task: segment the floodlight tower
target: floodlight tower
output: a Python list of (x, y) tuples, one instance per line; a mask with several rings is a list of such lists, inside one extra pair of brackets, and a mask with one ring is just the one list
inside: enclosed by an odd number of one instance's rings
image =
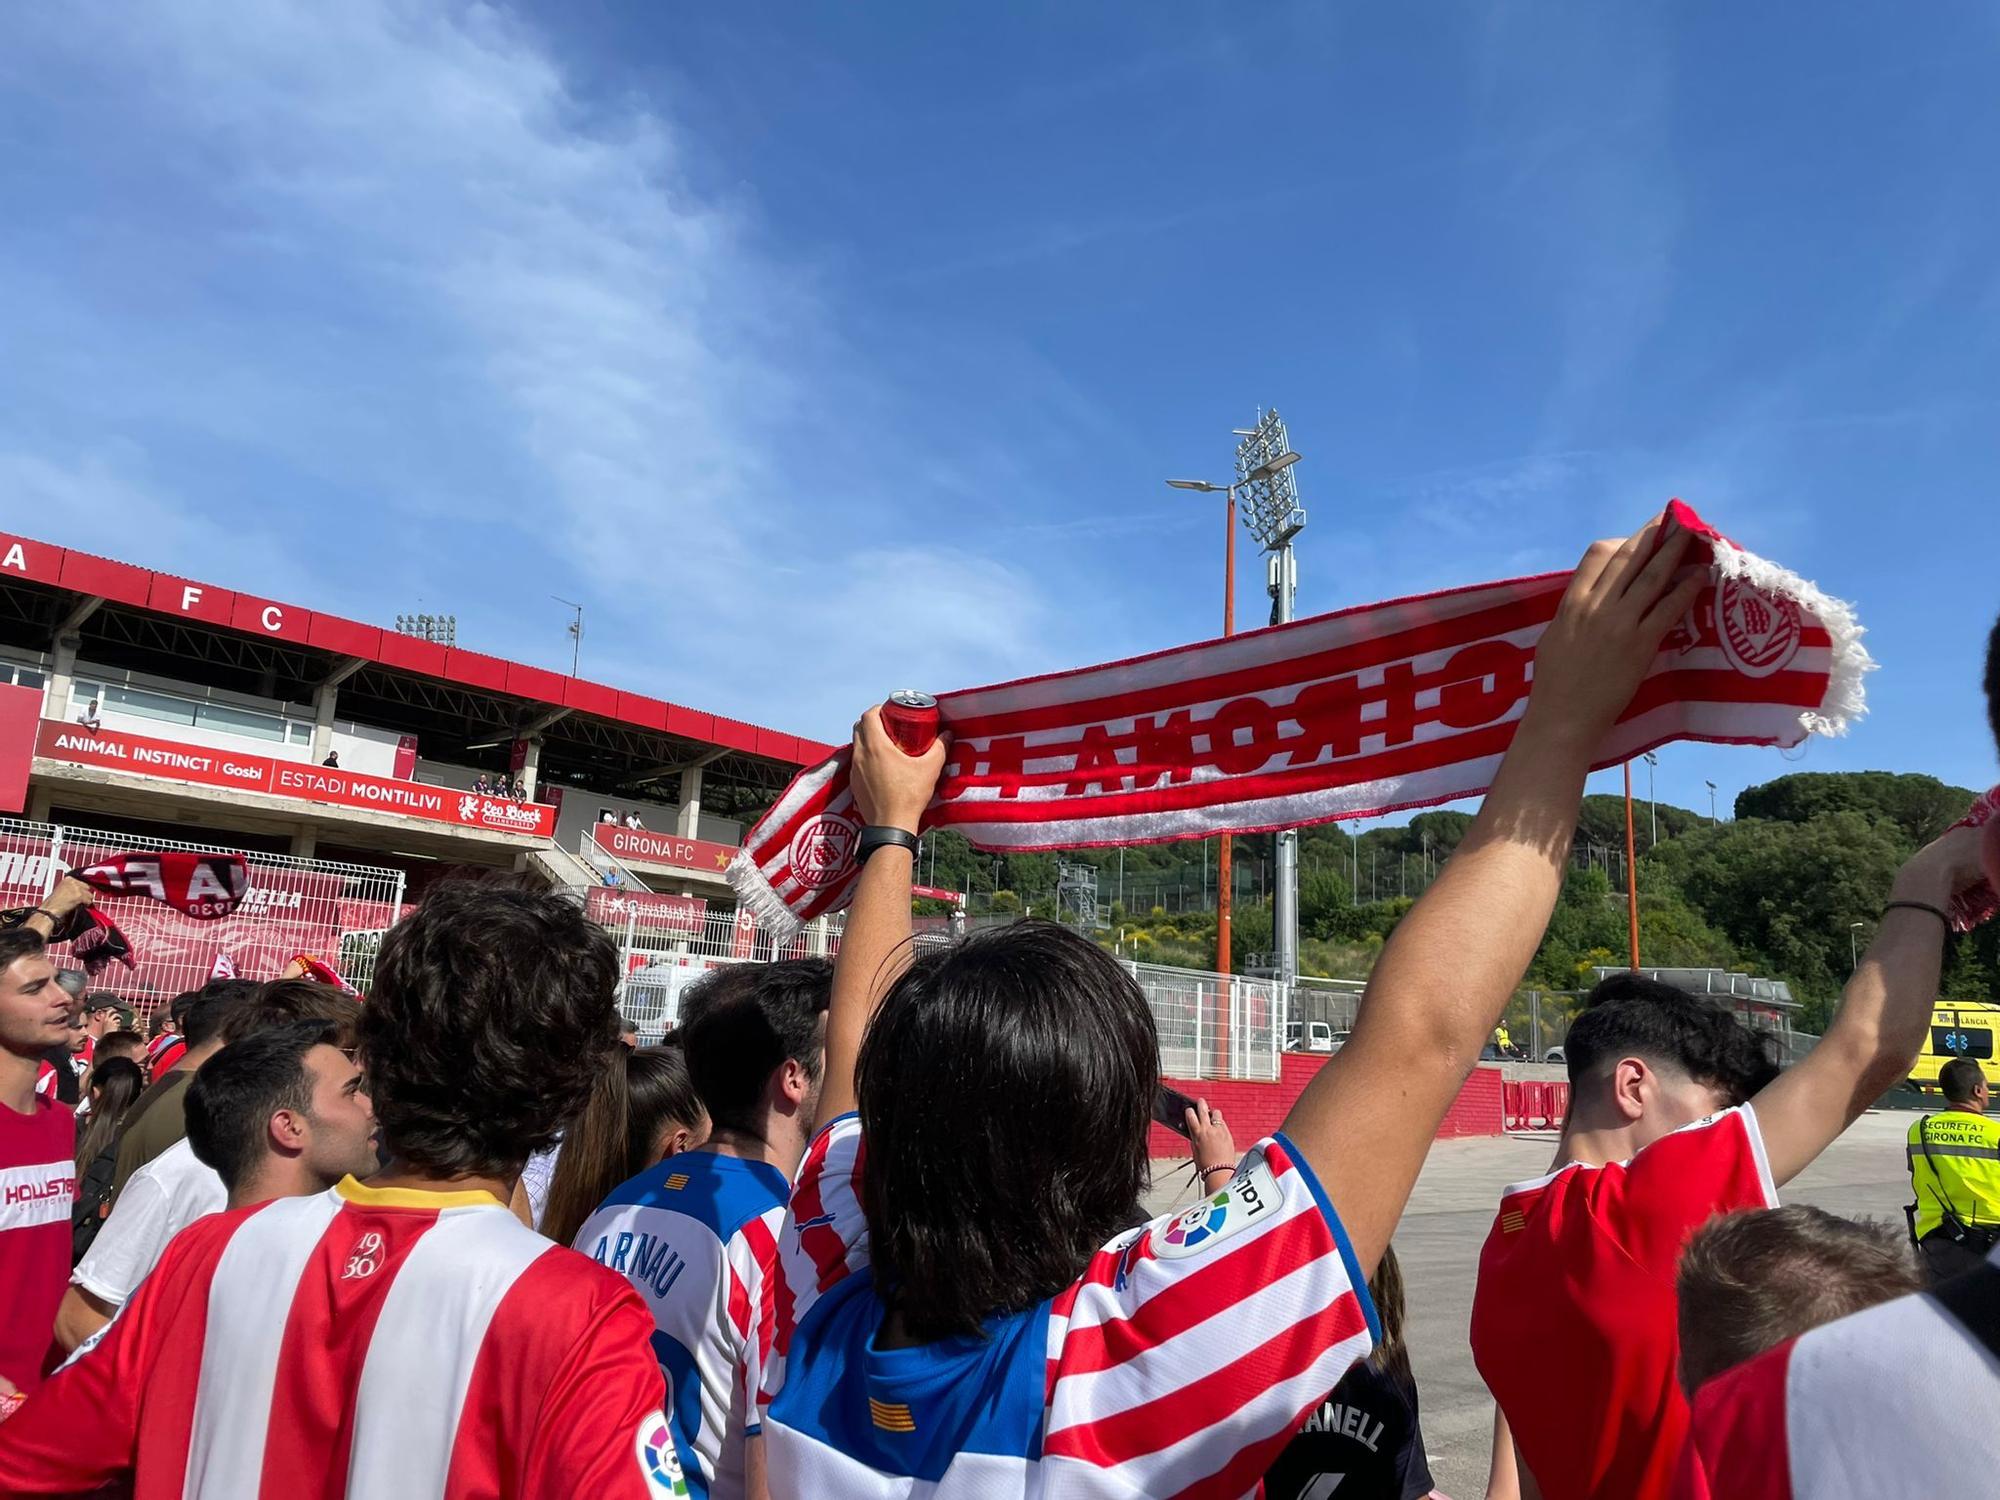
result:
[[(1235, 459), (1244, 524), (1266, 552), (1267, 590), (1272, 600), (1269, 623), (1276, 626), (1293, 619), (1297, 574), (1293, 540), (1306, 523), (1306, 513), (1300, 505), (1293, 466), (1299, 458), (1290, 445), (1284, 422), (1275, 409), (1261, 413), (1252, 429), (1235, 431), (1240, 440)], [(1298, 927), (1297, 832), (1289, 829), (1279, 831), (1275, 839), (1274, 926), (1277, 978), (1288, 985), (1298, 974)]]
[[(1234, 634), (1235, 529), (1239, 493), (1248, 493), (1250, 485), (1267, 485), (1299, 460), (1299, 455), (1282, 446), (1283, 431), (1281, 423), (1277, 430), (1281, 446), (1268, 457), (1245, 470), (1240, 447), (1238, 455), (1238, 478), (1225, 485), (1194, 479), (1169, 479), (1169, 487), (1208, 494), (1225, 493), (1225, 588), (1223, 637)], [(1234, 972), (1231, 957), (1233, 889), (1232, 839), (1226, 833), (1219, 838), (1217, 863), (1218, 897), (1217, 969), (1224, 973)], [(1296, 943), (1293, 947), (1295, 968)]]

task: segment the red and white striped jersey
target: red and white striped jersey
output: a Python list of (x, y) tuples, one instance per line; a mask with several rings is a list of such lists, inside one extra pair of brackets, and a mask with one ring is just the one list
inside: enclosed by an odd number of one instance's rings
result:
[[(1822, 1326), (1714, 1378), (1696, 1393), (1690, 1430), (1673, 1494), (1675, 1500), (1873, 1500), (1889, 1496), (1989, 1495), (2000, 1472), (2000, 1360), (1932, 1297), (1917, 1293)], [(2000, 1250), (1988, 1263), (2000, 1267)]]
[(131, 1474), (136, 1500), (468, 1500), (585, 1495), (641, 1500), (684, 1494), (662, 1412), (663, 1380), (648, 1345), (653, 1320), (622, 1278), (531, 1232), (489, 1194), (372, 1190), (349, 1179), (328, 1193), (211, 1216), (184, 1230), (118, 1317), (0, 1428), (0, 1494), (66, 1494)]
[(858, 1117), (844, 1115), (817, 1138), (794, 1188), (779, 1247), (782, 1276), (763, 1430), (771, 1494), (940, 1500), (1001, 1495), (1238, 1497), (1251, 1494), (1302, 1418), (1372, 1346), (1375, 1315), (1346, 1237), (1308, 1165), (1280, 1135), (1249, 1152), (1229, 1187), (1182, 1213), (1135, 1228), (1096, 1253), (1080, 1280), (1040, 1307), (989, 1318), (984, 1339), (953, 1338), (914, 1348), (876, 1348), (883, 1309), (869, 1271), (869, 1236), (858, 1198), (862, 1140)]

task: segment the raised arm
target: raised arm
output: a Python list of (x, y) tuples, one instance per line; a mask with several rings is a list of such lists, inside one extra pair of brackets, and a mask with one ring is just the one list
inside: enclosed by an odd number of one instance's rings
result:
[[(863, 1036), (875, 1008), (910, 959), (912, 853), (897, 846), (879, 848), (863, 867), (836, 959), (827, 1023), (826, 1059), (818, 1119), (828, 1121), (856, 1108), (855, 1071)], [(870, 708), (855, 725), (850, 780), (863, 825), (896, 827), (914, 835), (946, 761), (947, 743), (943, 736), (921, 757), (910, 757), (883, 730), (878, 709)]]
[(22, 925), (41, 934), (45, 939), (52, 938), (58, 924), (77, 908), (93, 905), (96, 893), (93, 888), (66, 874), (58, 882), (49, 895), (24, 921)]
[(1699, 569), (1675, 581), (1690, 538), (1675, 530), (1656, 551), (1657, 519), (1624, 543), (1598, 542), (1587, 552), (1537, 649), (1532, 694), (1518, 732), (1472, 827), (1437, 879), (1396, 927), (1373, 972), (1347, 1044), (1319, 1073), (1291, 1110), (1283, 1129), (1320, 1175), (1365, 1274), (1371, 1274), (1389, 1240), (1439, 1125), (1533, 956), (1556, 900), (1590, 762), (1650, 665), (1667, 630), (1690, 606), (1704, 579)]
[(1955, 829), (1917, 852), (1899, 871), (1888, 899), (1937, 909), (1933, 911), (1894, 905), (1884, 911), (1876, 935), (1845, 989), (1840, 1010), (1817, 1047), (1754, 1096), (1753, 1104), (1774, 1181), (1783, 1185), (1809, 1164), (1885, 1091), (1904, 1079), (1923, 1045), (1937, 993), (1947, 928), (1942, 918), (1954, 895), (1980, 878), (1978, 828)]

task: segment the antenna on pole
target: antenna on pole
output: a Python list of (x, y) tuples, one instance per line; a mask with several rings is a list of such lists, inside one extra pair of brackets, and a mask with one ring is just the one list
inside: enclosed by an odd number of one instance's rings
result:
[(583, 630), (584, 607), (580, 604), (562, 597), (550, 595), (553, 600), (570, 608), (573, 612), (573, 619), (566, 629), (573, 641), (572, 662), (572, 677), (578, 676), (580, 660), (580, 647)]

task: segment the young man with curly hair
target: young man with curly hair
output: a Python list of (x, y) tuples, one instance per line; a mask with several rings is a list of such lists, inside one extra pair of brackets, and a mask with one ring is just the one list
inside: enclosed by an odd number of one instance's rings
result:
[(445, 1497), (666, 1496), (685, 1493), (661, 1412), (665, 1384), (649, 1346), (653, 1320), (623, 1277), (521, 1226), (506, 1205), (527, 1156), (548, 1144), (615, 1052), (616, 949), (573, 899), (500, 884), (444, 884), (385, 938), (361, 1026), (361, 1060), (390, 1162), (365, 1186), (348, 1177), (328, 1192), (213, 1215), (184, 1231), (115, 1321), (0, 1429), (0, 1494), (65, 1494), (126, 1480), (137, 1498), (292, 1496), (309, 1476), (311, 1493)]

